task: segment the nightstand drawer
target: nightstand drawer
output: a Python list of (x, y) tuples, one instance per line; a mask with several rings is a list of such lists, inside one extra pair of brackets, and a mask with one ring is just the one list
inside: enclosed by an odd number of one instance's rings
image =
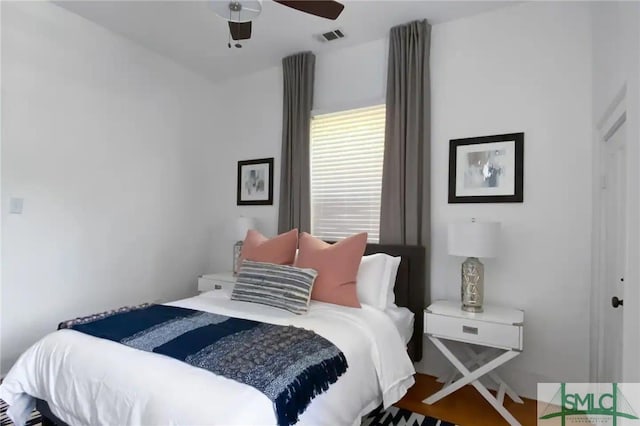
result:
[(442, 338), (495, 347), (522, 350), (522, 326), (518, 325), (494, 323), (490, 322), (427, 313), (425, 317), (425, 333), (433, 335)]

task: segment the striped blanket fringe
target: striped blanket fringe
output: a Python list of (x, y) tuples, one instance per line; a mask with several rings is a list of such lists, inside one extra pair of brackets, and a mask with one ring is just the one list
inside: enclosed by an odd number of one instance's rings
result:
[[(335, 383), (341, 374), (345, 371), (341, 366), (347, 366), (347, 360), (341, 352), (332, 358), (323, 361), (318, 364), (310, 366), (300, 373), (294, 380), (286, 386), (286, 389), (277, 396), (274, 403), (278, 418), (278, 424), (295, 424), (313, 398), (328, 390), (330, 384)], [(313, 386), (307, 386), (310, 382)], [(295, 398), (290, 397), (295, 394)]]

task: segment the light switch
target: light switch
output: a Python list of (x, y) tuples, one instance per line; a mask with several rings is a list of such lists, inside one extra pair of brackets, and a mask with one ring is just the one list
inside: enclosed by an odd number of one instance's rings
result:
[(12, 214), (22, 214), (23, 210), (23, 203), (24, 199), (22, 198), (10, 198), (10, 207), (9, 205), (10, 210), (9, 213)]

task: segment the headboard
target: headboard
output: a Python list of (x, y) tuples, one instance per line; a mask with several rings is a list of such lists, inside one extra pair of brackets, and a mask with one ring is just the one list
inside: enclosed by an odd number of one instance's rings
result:
[(424, 246), (417, 246), (376, 244), (367, 244), (365, 255), (377, 253), (384, 253), (394, 256), (401, 256), (402, 258), (398, 271), (394, 290), (396, 305), (407, 308), (414, 313), (414, 329), (412, 337), (407, 347), (408, 353), (414, 363), (422, 359), (423, 324), (424, 310), (429, 304), (425, 295), (430, 295), (430, 291), (426, 277), (426, 251)]

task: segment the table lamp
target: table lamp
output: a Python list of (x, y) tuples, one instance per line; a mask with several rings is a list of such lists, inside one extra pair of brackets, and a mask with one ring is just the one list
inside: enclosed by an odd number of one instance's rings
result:
[(488, 258), (497, 256), (500, 222), (476, 222), (474, 218), (471, 222), (448, 224), (448, 251), (450, 255), (467, 257), (461, 268), (461, 288), (462, 310), (469, 312), (482, 312), (484, 292), (484, 265), (479, 261), (480, 257)]
[(248, 231), (251, 229), (255, 229), (255, 219), (250, 217), (245, 217), (241, 216), (236, 219), (236, 242), (233, 247), (233, 274), (235, 277), (238, 273), (240, 266), (240, 256), (244, 240)]

